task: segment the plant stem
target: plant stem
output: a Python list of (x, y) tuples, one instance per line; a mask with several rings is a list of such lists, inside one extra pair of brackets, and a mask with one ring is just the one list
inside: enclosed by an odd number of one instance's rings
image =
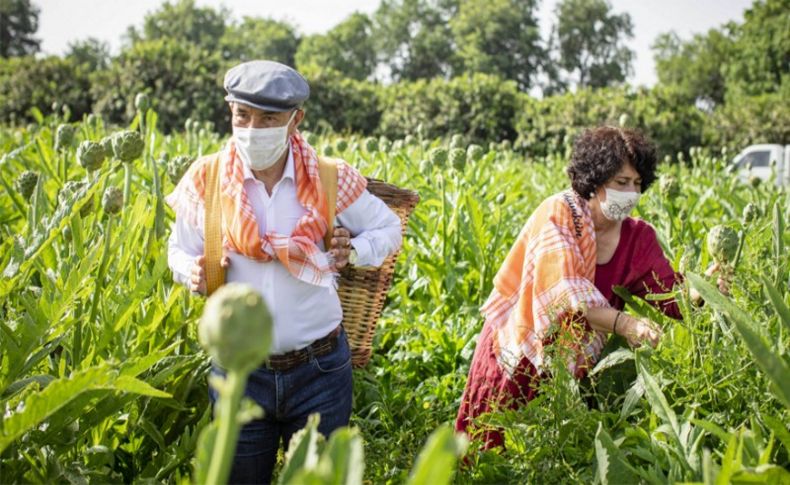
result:
[(124, 163), (124, 173), (125, 171), (124, 188), (123, 196), (124, 206), (129, 204), (131, 189), (132, 170), (131, 163), (133, 162)]
[(110, 249), (111, 237), (111, 232), (113, 216), (108, 215), (105, 225), (105, 243), (101, 260), (97, 276), (95, 280), (95, 285), (89, 320), (89, 322), (94, 322), (95, 320), (98, 305), (98, 301), (103, 285), (103, 281), (105, 269)]
[(220, 391), (220, 397), (218, 403), (218, 413), (219, 425), (208, 471), (206, 484), (220, 484), (227, 483), (239, 433), (239, 425), (236, 416), (239, 405), (245, 386), (246, 376), (237, 371), (229, 370), (226, 376), (224, 385)]

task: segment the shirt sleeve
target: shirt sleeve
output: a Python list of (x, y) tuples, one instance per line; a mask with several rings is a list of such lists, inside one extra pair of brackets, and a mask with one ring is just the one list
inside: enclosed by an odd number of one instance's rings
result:
[[(652, 227), (648, 226), (641, 236), (641, 243), (640, 259), (646, 263), (641, 270), (640, 276), (627, 289), (634, 295), (644, 299), (651, 294), (662, 294), (672, 292), (675, 286), (682, 281), (682, 276), (674, 271), (666, 257), (656, 237), (655, 231)], [(682, 320), (682, 315), (675, 299), (671, 298), (666, 300), (646, 300), (655, 307), (666, 315), (675, 319)]]
[(204, 248), (202, 231), (198, 228), (187, 223), (184, 219), (177, 217), (171, 228), (171, 234), (168, 241), (168, 264), (173, 273), (174, 280), (179, 283), (188, 286), (192, 267), (196, 258), (204, 253)]
[(401, 225), (400, 219), (382, 200), (365, 190), (358, 198), (341, 213), (337, 217), (338, 222), (352, 234), (351, 244), (357, 253), (357, 265), (379, 267), (387, 257), (400, 248), (402, 242)]

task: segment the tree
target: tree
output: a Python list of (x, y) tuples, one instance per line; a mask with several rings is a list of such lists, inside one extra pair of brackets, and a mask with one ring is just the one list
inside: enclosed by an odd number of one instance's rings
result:
[(40, 40), (34, 38), (33, 34), (38, 30), (38, 18), (40, 10), (28, 0), (0, 0), (0, 57), (6, 58), (14, 56), (22, 56), (36, 54), (40, 48)]
[(362, 80), (372, 75), (376, 66), (376, 52), (372, 36), (372, 22), (367, 15), (360, 13), (354, 13), (345, 20), (326, 33), (310, 36), (301, 41), (296, 56), (296, 63), (301, 68), (310, 64), (336, 70), (351, 78)]
[(631, 72), (634, 52), (625, 46), (625, 40), (633, 37), (633, 28), (630, 16), (626, 13), (617, 15), (612, 13), (610, 4), (605, 0), (561, 0), (556, 9), (557, 22), (553, 29), (552, 42), (559, 56), (558, 64), (565, 72), (565, 79), (554, 79), (562, 87), (573, 83), (578, 87), (604, 87), (622, 83)]
[(66, 57), (72, 59), (79, 65), (85, 66), (88, 71), (95, 71), (105, 69), (109, 66), (110, 56), (110, 50), (108, 44), (92, 37), (84, 40), (69, 43), (68, 50)]
[(245, 16), (240, 24), (233, 24), (227, 27), (220, 40), (220, 48), (224, 59), (241, 62), (256, 59), (267, 59), (293, 66), (299, 40), (294, 27), (287, 23), (265, 18)]
[(224, 7), (218, 10), (208, 7), (199, 8), (195, 4), (195, 0), (179, 0), (173, 4), (166, 2), (158, 10), (146, 15), (143, 23), (142, 32), (133, 27), (128, 28), (126, 35), (128, 43), (133, 44), (144, 40), (171, 39), (193, 43), (210, 50), (215, 49), (226, 29), (225, 20), (231, 14)]
[(461, 2), (458, 13), (451, 21), (452, 32), (464, 70), (498, 75), (504, 79), (515, 81), (520, 89), (526, 91), (531, 87), (539, 70), (546, 63), (546, 52), (542, 45), (537, 19), (535, 15), (537, 0), (466, 0)]
[(452, 0), (383, 0), (374, 16), (374, 36), (381, 62), (389, 68), (394, 81), (437, 77), (449, 77), (458, 63), (448, 23), (457, 10), (457, 2)]

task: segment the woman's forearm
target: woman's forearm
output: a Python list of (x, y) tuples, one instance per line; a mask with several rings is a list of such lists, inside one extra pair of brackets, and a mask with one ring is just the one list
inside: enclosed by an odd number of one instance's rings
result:
[(626, 315), (616, 309), (609, 307), (603, 308), (590, 308), (586, 313), (587, 321), (594, 330), (610, 333), (614, 333), (615, 327), (614, 329), (615, 320), (617, 320), (618, 331), (624, 323)]

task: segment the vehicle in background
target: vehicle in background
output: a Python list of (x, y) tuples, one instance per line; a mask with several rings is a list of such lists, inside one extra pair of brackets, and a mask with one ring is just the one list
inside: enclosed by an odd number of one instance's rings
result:
[(734, 157), (732, 163), (735, 166), (741, 180), (747, 181), (750, 177), (755, 176), (765, 181), (769, 181), (772, 177), (772, 172), (776, 174), (775, 185), (790, 185), (790, 145), (785, 146), (777, 144), (755, 144), (747, 147)]

